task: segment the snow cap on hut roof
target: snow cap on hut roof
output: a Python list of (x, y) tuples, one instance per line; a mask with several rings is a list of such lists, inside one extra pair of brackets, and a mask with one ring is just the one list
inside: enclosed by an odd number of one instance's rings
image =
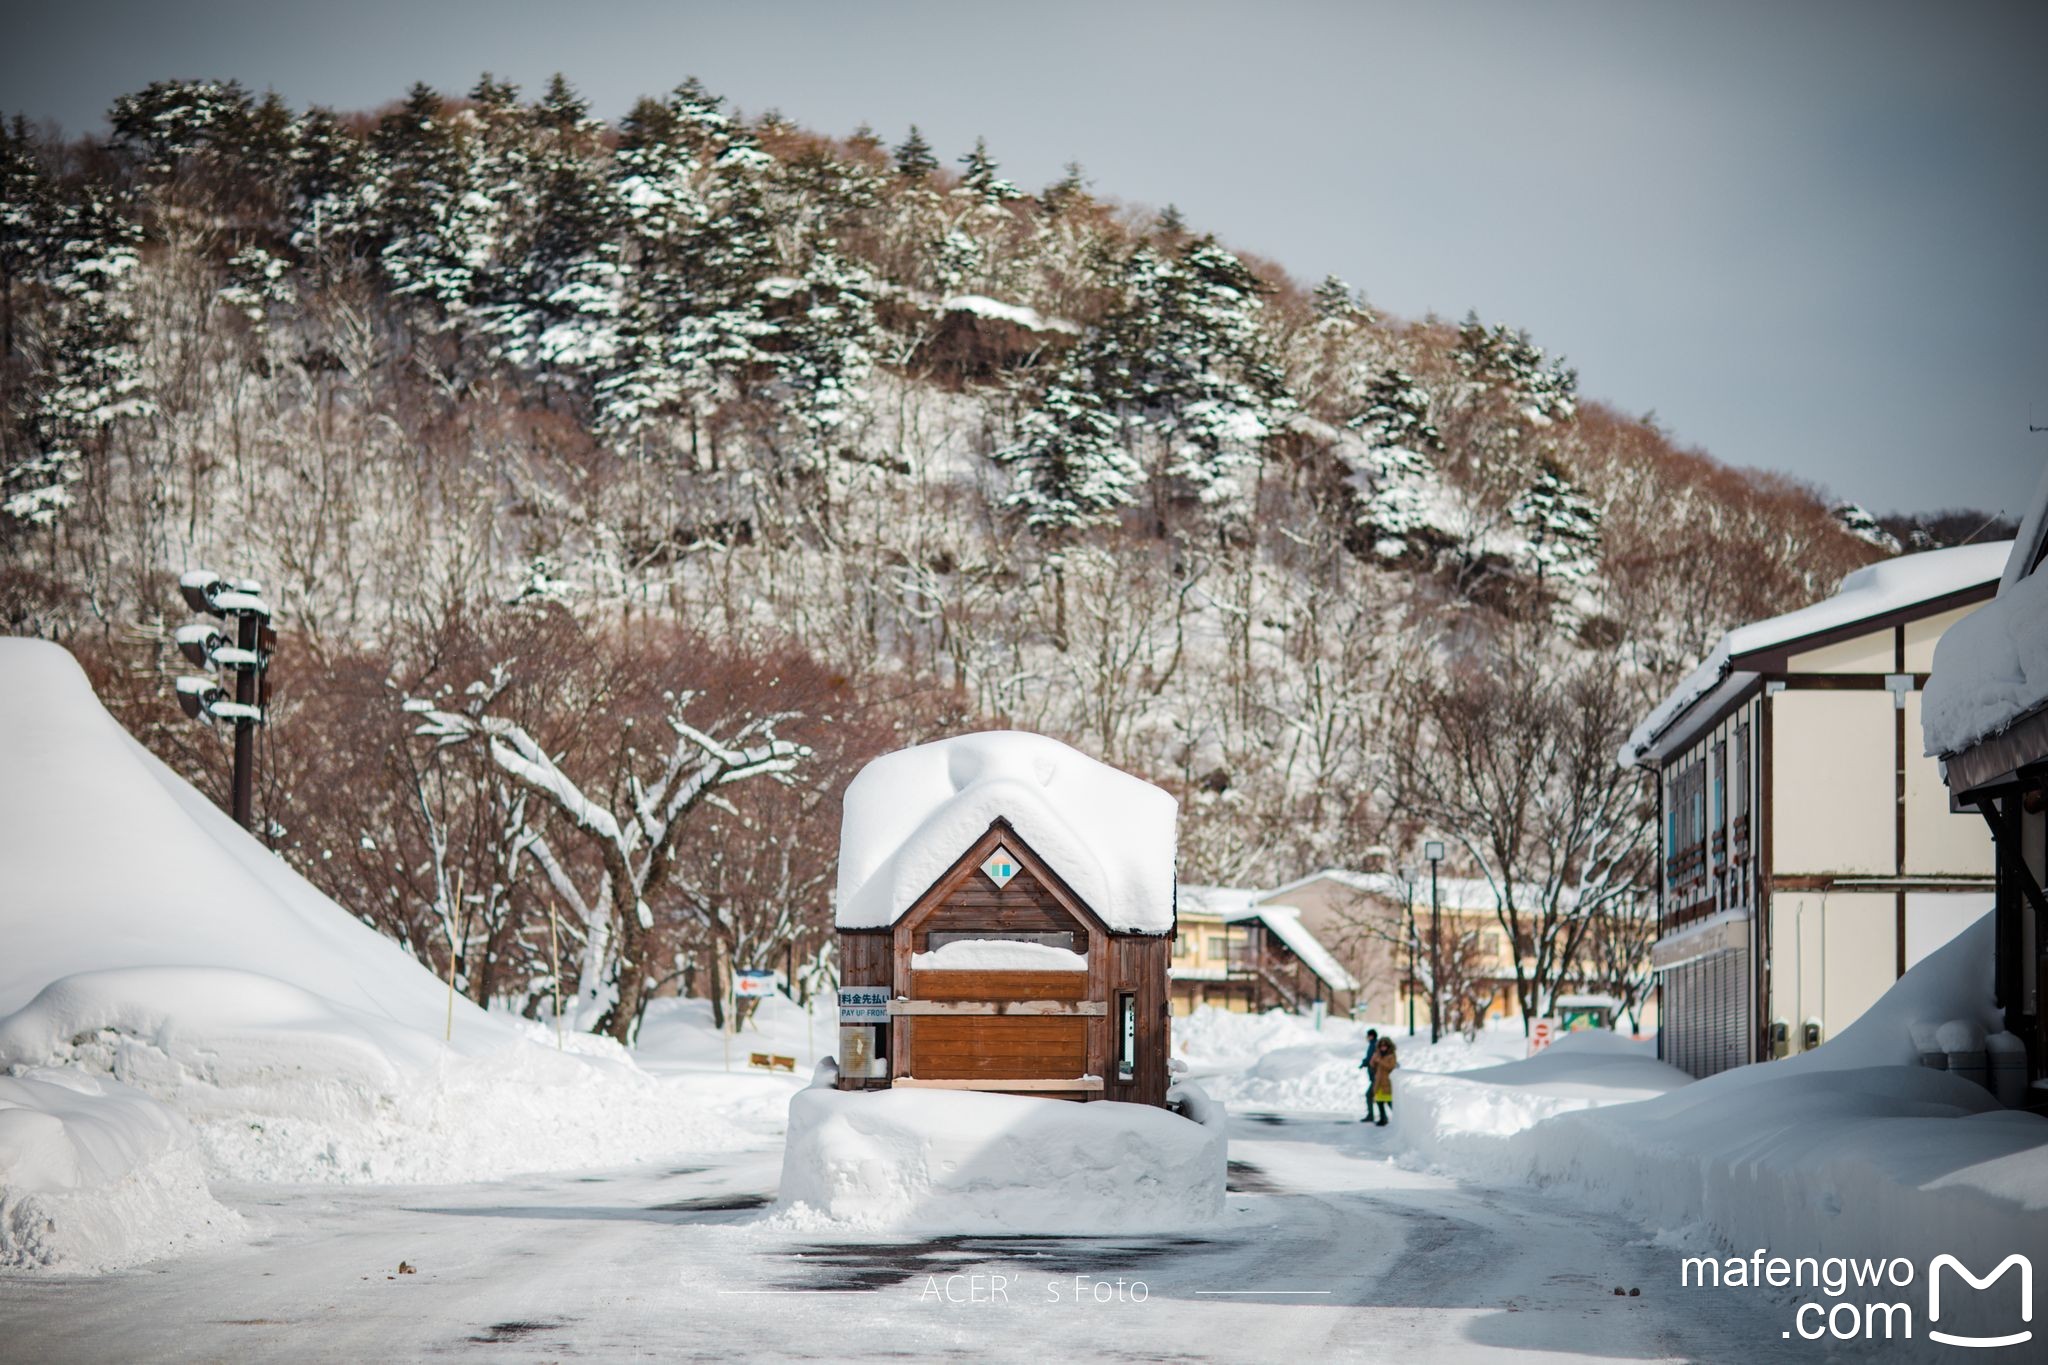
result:
[(1112, 931), (1166, 934), (1173, 924), (1177, 802), (1167, 792), (1040, 734), (1002, 731), (964, 735), (891, 753), (869, 763), (848, 787), (845, 797), (836, 903), (838, 926), (849, 930), (892, 926), (1000, 816)]

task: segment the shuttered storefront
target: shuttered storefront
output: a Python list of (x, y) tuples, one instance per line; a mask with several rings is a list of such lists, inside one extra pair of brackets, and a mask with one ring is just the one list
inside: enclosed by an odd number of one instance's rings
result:
[(1749, 949), (1745, 946), (1712, 953), (1666, 969), (1661, 973), (1663, 1048), (1664, 1060), (1698, 1078), (1749, 1062), (1749, 1021), (1752, 1016)]

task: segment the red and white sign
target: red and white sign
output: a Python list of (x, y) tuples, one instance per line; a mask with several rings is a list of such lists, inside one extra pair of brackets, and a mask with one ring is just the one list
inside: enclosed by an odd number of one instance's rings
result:
[(1557, 1032), (1557, 1020), (1545, 1016), (1532, 1021), (1529, 1043), (1529, 1054), (1533, 1056), (1550, 1045), (1555, 1039)]

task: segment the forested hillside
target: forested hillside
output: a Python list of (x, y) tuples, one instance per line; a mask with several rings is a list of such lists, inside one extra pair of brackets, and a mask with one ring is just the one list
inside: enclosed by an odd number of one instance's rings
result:
[(645, 989), (749, 964), (831, 967), (825, 953), (840, 786), (880, 749), (973, 725), (1040, 729), (1167, 786), (1183, 800), (1182, 881), (1278, 881), (1319, 866), (1399, 859), (1426, 829), (1516, 894), (1547, 979), (1625, 973), (1647, 892), (1645, 794), (1610, 766), (1619, 734), (1728, 624), (1804, 604), (1882, 550), (1846, 530), (1811, 490), (1678, 448), (1656, 424), (1581, 400), (1575, 373), (1510, 324), (1383, 317), (1342, 280), (1307, 287), (1180, 219), (1107, 199), (1079, 170), (1035, 191), (1008, 182), (990, 151), (810, 133), (771, 113), (744, 119), (692, 81), (606, 125), (559, 79), (533, 99), (487, 77), (460, 99), (420, 87), (380, 113), (301, 112), (225, 83), (165, 82), (118, 101), (103, 145), (14, 124), (0, 144), (0, 620), (68, 644), (129, 727), (189, 777), (224, 787), (220, 737), (182, 721), (171, 698), (179, 571), (201, 565), (262, 581), (281, 630), (260, 805), (276, 847), (323, 887), (443, 971), (453, 947), (468, 992), (532, 1007), (560, 978), (625, 1033)]

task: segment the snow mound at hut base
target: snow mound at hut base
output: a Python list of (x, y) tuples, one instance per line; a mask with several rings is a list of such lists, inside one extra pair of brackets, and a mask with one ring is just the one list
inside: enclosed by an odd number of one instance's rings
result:
[(1059, 1234), (1167, 1231), (1213, 1222), (1223, 1212), (1227, 1149), (1222, 1111), (1188, 1086), (1179, 1097), (1192, 1119), (1152, 1106), (1107, 1101), (1083, 1103), (1000, 1094), (929, 1089), (844, 1092), (816, 1084), (792, 1097), (776, 1221), (798, 1227), (829, 1226), (944, 1232)]

